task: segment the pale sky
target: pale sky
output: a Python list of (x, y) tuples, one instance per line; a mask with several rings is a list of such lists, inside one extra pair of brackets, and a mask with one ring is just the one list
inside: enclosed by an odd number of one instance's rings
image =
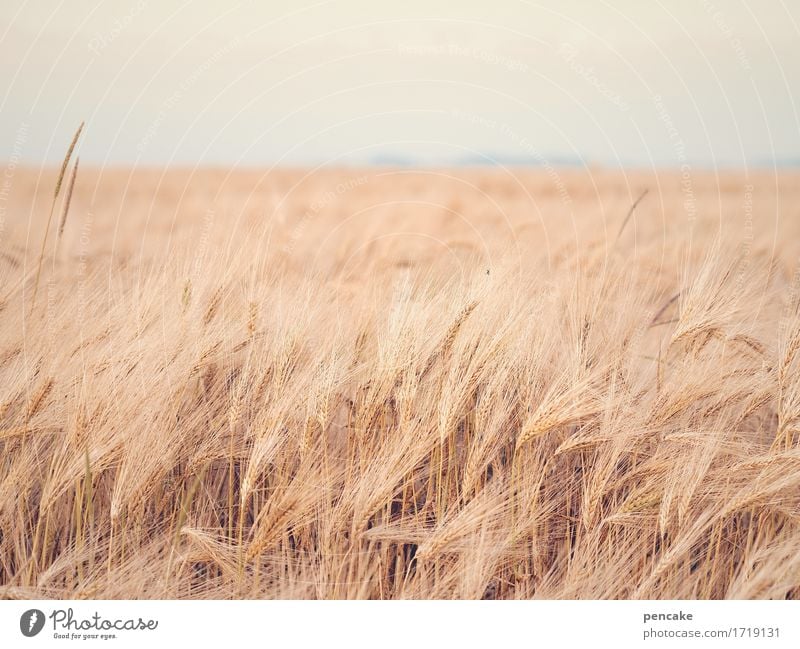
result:
[(0, 32), (0, 157), (30, 164), (58, 163), (77, 124), (86, 119), (87, 128), (80, 152), (83, 164), (192, 164), (235, 165), (360, 163), (379, 161), (438, 165), (486, 160), (650, 166), (755, 166), (800, 163), (800, 2), (785, 0), (715, 0), (539, 2), (521, 0), (365, 2), (353, 1), (180, 2), (176, 0), (6, 2)]

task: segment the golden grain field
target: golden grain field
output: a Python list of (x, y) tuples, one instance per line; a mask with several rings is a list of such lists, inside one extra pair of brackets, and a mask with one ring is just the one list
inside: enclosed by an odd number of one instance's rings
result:
[(794, 598), (800, 586), (800, 173), (578, 170), (210, 169), (139, 170), (80, 167), (63, 233), (59, 235), (68, 174), (43, 245), (58, 170), (15, 169), (0, 227), (0, 598)]

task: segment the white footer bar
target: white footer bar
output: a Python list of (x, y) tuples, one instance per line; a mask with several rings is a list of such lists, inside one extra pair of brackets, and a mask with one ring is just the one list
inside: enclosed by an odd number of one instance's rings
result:
[(491, 602), (452, 601), (436, 602), (404, 601), (397, 602), (197, 601), (1, 601), (0, 606), (0, 647), (72, 647), (76, 646), (141, 647), (215, 647), (219, 649), (261, 647), (295, 648), (332, 646), (415, 649), (423, 647), (449, 648), (518, 649), (525, 647), (645, 647), (649, 646), (744, 647), (800, 647), (800, 603), (783, 601), (531, 601)]

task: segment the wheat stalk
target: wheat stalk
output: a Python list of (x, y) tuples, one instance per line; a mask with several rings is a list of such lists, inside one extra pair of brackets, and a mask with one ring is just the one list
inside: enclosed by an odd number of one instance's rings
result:
[(31, 314), (35, 307), (41, 271), (46, 243), (53, 215), (66, 170), (73, 152), (84, 126), (84, 122), (81, 123), (74, 135), (61, 166), (57, 179), (54, 191), (53, 198), (44, 233), (36, 273), (31, 308)]
[(59, 225), (56, 244), (56, 249), (63, 233), (66, 223), (72, 196), (78, 169), (79, 163), (79, 158), (77, 158), (73, 167), (68, 186), (67, 193), (65, 197), (64, 205), (61, 218)]

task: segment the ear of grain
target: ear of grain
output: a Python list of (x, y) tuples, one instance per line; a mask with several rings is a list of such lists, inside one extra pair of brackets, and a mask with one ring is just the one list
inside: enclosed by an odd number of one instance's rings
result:
[(52, 389), (55, 381), (51, 378), (45, 380), (33, 394), (29, 403), (26, 416), (26, 421), (31, 419), (40, 409), (43, 405), (45, 400)]
[(47, 238), (56, 204), (61, 188), (64, 176), (73, 152), (84, 126), (84, 122), (82, 122), (75, 133), (66, 154), (59, 172), (54, 190), (53, 198), (51, 207), (45, 227), (38, 262), (31, 305), (31, 314), (35, 307), (41, 271)]
[(76, 158), (76, 160), (72, 170), (62, 212), (62, 214), (59, 225), (57, 237), (57, 245), (60, 240), (64, 230), (66, 223), (77, 174), (79, 163), (79, 158)]
[[(487, 194), (503, 209), (512, 233), (525, 229), (529, 191), (547, 201), (554, 189), (534, 174), (519, 188), (502, 174), (481, 171), (477, 201), (460, 198), (465, 223), (402, 204), (424, 237), (398, 237), (392, 218), (338, 218), (368, 204), (378, 215), (391, 191), (442, 193), (442, 206), (453, 200), (453, 176), (378, 174), (362, 194), (335, 194), (341, 204), (310, 220), (291, 258), (267, 245), (267, 228), (249, 206), (261, 198), (253, 177), (197, 170), (188, 175), (134, 174), (116, 230), (101, 219), (79, 266), (52, 275), (54, 301), (43, 318), (27, 318), (26, 288), (37, 269), (15, 262), (31, 254), (23, 240), (5, 239), (0, 268), (4, 307), (0, 327), (0, 596), (43, 598), (426, 598), (724, 598), (738, 595), (795, 599), (800, 592), (800, 352), (797, 304), (790, 294), (791, 273), (765, 270), (763, 255), (775, 253), (789, 271), (796, 252), (789, 228), (769, 236), (757, 227), (747, 266), (728, 244), (715, 243), (721, 223), (698, 214), (689, 247), (682, 239), (682, 192), (636, 205), (637, 248), (622, 255), (598, 228), (601, 215), (574, 210), (575, 228), (550, 227), (546, 208), (536, 230), (508, 245), (496, 210), (486, 209)], [(306, 213), (320, 187), (340, 174), (329, 169), (312, 178), (282, 169), (265, 180), (269, 196), (284, 186), (287, 218)], [(199, 270), (193, 236), (211, 189), (221, 188), (217, 199), (234, 217)], [(65, 233), (79, 163), (72, 152), (55, 196), (64, 203), (54, 248)], [(597, 190), (611, 195), (628, 179), (615, 177)], [(436, 253), (439, 243), (463, 241), (451, 256)], [(715, 195), (716, 183), (698, 190), (698, 201)], [(112, 204), (116, 196), (98, 194), (98, 205)], [(109, 170), (107, 186), (121, 187)]]

